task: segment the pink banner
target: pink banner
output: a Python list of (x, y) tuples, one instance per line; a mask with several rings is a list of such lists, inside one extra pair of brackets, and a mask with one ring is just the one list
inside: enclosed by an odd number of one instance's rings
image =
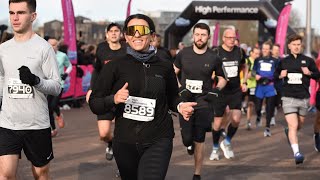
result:
[(69, 98), (73, 98), (74, 94), (75, 94), (76, 80), (76, 66), (73, 66), (72, 70), (68, 77), (66, 78), (63, 89), (62, 99)]
[(280, 14), (278, 18), (276, 33), (276, 37), (275, 42), (276, 43), (280, 45), (280, 57), (283, 57), (286, 40), (286, 37), (289, 20), (291, 9), (291, 4), (287, 4), (283, 9)]
[(212, 47), (217, 47), (218, 45), (219, 39), (220, 29), (220, 25), (218, 21), (215, 26), (215, 28), (212, 41)]
[(86, 65), (81, 65), (80, 67), (79, 65), (77, 69), (81, 71), (82, 69), (82, 72), (78, 74), (82, 74), (82, 77), (77, 77), (76, 79), (75, 96), (74, 94), (75, 98), (76, 98), (85, 96), (90, 87), (90, 83), (92, 75), (92, 73), (94, 69), (92, 65), (84, 66)]
[(319, 49), (317, 60), (320, 60), (320, 51)]
[(72, 0), (61, 0), (63, 13), (64, 25), (64, 43), (69, 46), (68, 52), (68, 56), (72, 64), (77, 64), (77, 56), (76, 37), (76, 28), (75, 23), (74, 12), (72, 2)]
[(126, 17), (130, 16), (131, 12), (131, 0), (129, 0), (127, 7), (127, 12)]

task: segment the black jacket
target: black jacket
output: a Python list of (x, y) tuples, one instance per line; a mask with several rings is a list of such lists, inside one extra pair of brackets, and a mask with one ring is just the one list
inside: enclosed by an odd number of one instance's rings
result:
[[(103, 114), (110, 111), (114, 111), (116, 120), (115, 124), (114, 139), (116, 141), (128, 143), (146, 143), (153, 142), (161, 138), (174, 138), (174, 132), (172, 118), (169, 109), (177, 111), (176, 107), (180, 101), (178, 94), (178, 89), (177, 82), (172, 63), (160, 60), (157, 56), (152, 57), (147, 63), (143, 63), (136, 60), (130, 55), (110, 62), (104, 66), (94, 87), (89, 102), (90, 107), (93, 113), (98, 114)], [(114, 95), (127, 81), (128, 85), (129, 95), (144, 98), (156, 99), (156, 103), (154, 120), (149, 122), (144, 122), (123, 118), (124, 106), (123, 102), (117, 105), (114, 104)]]

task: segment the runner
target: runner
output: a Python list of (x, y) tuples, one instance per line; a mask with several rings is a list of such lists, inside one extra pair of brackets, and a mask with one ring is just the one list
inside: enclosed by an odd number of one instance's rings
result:
[[(276, 120), (275, 118), (277, 114), (279, 108), (281, 108), (281, 95), (283, 83), (283, 81), (277, 78), (275, 78), (274, 81), (275, 81), (274, 86), (276, 90), (277, 94), (275, 100), (275, 108), (274, 115), (271, 119), (270, 125), (272, 126), (276, 125)], [(276, 61), (276, 66), (278, 66), (280, 62), (280, 45), (278, 44), (274, 44), (272, 48), (271, 54), (272, 52), (272, 56)]]
[[(189, 121), (185, 121), (182, 116), (179, 116), (183, 144), (187, 147), (191, 146), (193, 151), (193, 145), (194, 149), (195, 170), (193, 178), (194, 180), (201, 179), (201, 170), (203, 162), (204, 150), (204, 144), (206, 132), (211, 132), (211, 124), (213, 117), (212, 108), (209, 108), (208, 100), (211, 103), (207, 94), (215, 93), (218, 97), (220, 94), (220, 90), (226, 85), (226, 81), (223, 77), (223, 72), (221, 67), (221, 61), (207, 45), (208, 41), (210, 38), (210, 30), (208, 25), (203, 23), (197, 23), (193, 29), (193, 46), (185, 48), (179, 52), (174, 63), (174, 67), (176, 75), (181, 74), (180, 89), (181, 89), (180, 93), (184, 101), (194, 101), (198, 103), (195, 111)], [(217, 76), (218, 83), (216, 88), (212, 89), (214, 77)], [(215, 101), (217, 98), (212, 97), (212, 101)]]
[(140, 14), (135, 14), (128, 17), (125, 21), (124, 26), (125, 38), (128, 44), (126, 56), (115, 61), (108, 62), (102, 69), (93, 89), (89, 102), (91, 110), (96, 114), (104, 114), (111, 111), (115, 111), (115, 124), (113, 144), (113, 150), (116, 162), (120, 171), (121, 178), (124, 180), (149, 179), (157, 180), (165, 178), (172, 152), (172, 139), (174, 136), (173, 121), (169, 109), (180, 112), (187, 121), (193, 113), (193, 106), (198, 104), (194, 102), (181, 102), (178, 93), (178, 89), (177, 82), (171, 62), (160, 60), (155, 54), (155, 49), (150, 44), (155, 32), (155, 27), (153, 21), (148, 16)]
[(247, 130), (250, 130), (252, 125), (251, 123), (251, 119), (254, 106), (254, 105), (256, 101), (255, 93), (256, 87), (256, 81), (255, 76), (250, 75), (252, 74), (252, 72), (254, 63), (257, 58), (260, 57), (260, 49), (254, 47), (250, 52), (250, 56), (246, 59), (246, 63), (249, 69), (248, 75), (247, 86), (248, 90), (247, 92), (248, 96), (248, 100), (247, 117)]
[[(241, 118), (241, 106), (242, 92), (245, 92), (246, 90), (248, 68), (245, 64), (245, 58), (242, 51), (239, 47), (235, 46), (236, 33), (234, 29), (226, 29), (223, 34), (223, 44), (214, 50), (217, 55), (222, 59), (222, 65), (226, 75), (227, 83), (225, 87), (222, 91), (223, 98), (222, 102), (215, 105), (214, 110), (215, 116), (214, 118), (212, 134), (213, 138), (213, 149), (211, 155), (216, 157), (219, 156), (219, 142), (221, 131), (220, 132), (223, 117), (226, 107), (229, 106), (231, 119), (231, 122), (228, 127), (226, 138), (221, 142), (220, 146), (224, 153), (224, 156), (228, 159), (233, 158), (234, 154), (231, 145), (231, 140), (235, 134), (239, 126)], [(240, 85), (240, 78), (239, 76), (240, 70), (244, 67), (245, 76), (244, 77), (244, 81), (241, 88)]]
[(58, 63), (58, 67), (59, 73), (61, 77), (61, 89), (62, 87), (61, 93), (57, 96), (48, 95), (47, 98), (49, 107), (49, 113), (51, 128), (51, 133), (52, 137), (56, 136), (58, 132), (55, 125), (54, 116), (54, 112), (57, 114), (56, 119), (58, 123), (59, 128), (63, 128), (65, 124), (64, 122), (63, 115), (60, 111), (59, 104), (59, 102), (63, 92), (64, 82), (64, 80), (68, 77), (72, 70), (72, 65), (68, 57), (64, 52), (58, 51), (58, 45), (59, 45), (57, 40), (53, 38), (48, 38), (48, 42), (53, 48), (56, 54), (57, 61)]
[(257, 86), (255, 91), (256, 101), (256, 105), (255, 103), (257, 117), (256, 124), (260, 124), (261, 120), (261, 111), (264, 98), (265, 100), (266, 98), (266, 127), (264, 133), (264, 137), (271, 137), (270, 124), (271, 119), (274, 114), (275, 99), (276, 91), (274, 85), (274, 75), (277, 61), (272, 57), (271, 56), (271, 50), (272, 44), (269, 42), (265, 42), (262, 46), (262, 57), (259, 58), (255, 60), (252, 72), (252, 76), (256, 77), (257, 82)]
[[(110, 23), (106, 29), (106, 40), (98, 45), (96, 53), (96, 57), (97, 57), (95, 65), (95, 69), (92, 76), (91, 83), (91, 87), (87, 94), (87, 103), (89, 98), (92, 91), (91, 89), (97, 81), (98, 76), (104, 64), (106, 64), (112, 60), (124, 57), (126, 53), (126, 49), (125, 44), (121, 44), (120, 41), (122, 34), (120, 25), (116, 23)], [(97, 118), (98, 128), (101, 141), (107, 142), (106, 153), (106, 160), (113, 160), (112, 139), (112, 131), (111, 129), (112, 121), (114, 118), (114, 114), (110, 112), (103, 115), (98, 115)]]
[(290, 50), (291, 54), (287, 57), (280, 61), (279, 65), (277, 69), (276, 77), (284, 80), (282, 95), (282, 99), (283, 109), (288, 126), (289, 127), (284, 129), (287, 136), (291, 146), (296, 164), (300, 164), (304, 162), (304, 157), (299, 149), (297, 132), (302, 126), (304, 122), (307, 112), (309, 104), (309, 92), (310, 78), (316, 78), (319, 76), (319, 72), (315, 64), (313, 59), (302, 54), (301, 55), (302, 37), (294, 34), (289, 37), (288, 42), (288, 47)]
[(48, 106), (46, 98), (47, 94), (58, 96), (61, 91), (60, 78), (58, 70), (56, 57), (53, 49), (46, 41), (35, 33), (32, 28), (32, 24), (36, 19), (37, 15), (36, 10), (36, 0), (9, 0), (9, 13), (10, 21), (14, 34), (14, 38), (0, 45), (0, 97), (2, 104), (0, 114), (0, 179), (15, 179), (22, 149), (28, 160), (31, 161), (34, 179), (41, 179), (45, 180), (49, 179), (49, 163), (54, 157), (52, 148), (52, 144)]
[(155, 47), (156, 49), (156, 54), (159, 58), (163, 60), (167, 60), (171, 62), (173, 62), (173, 59), (168, 49), (165, 48), (161, 46), (161, 42), (162, 38), (160, 34), (155, 34), (155, 37), (151, 43), (151, 45)]

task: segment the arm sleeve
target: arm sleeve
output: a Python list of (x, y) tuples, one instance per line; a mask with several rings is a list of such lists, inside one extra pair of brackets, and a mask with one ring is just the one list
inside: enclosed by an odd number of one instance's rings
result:
[(57, 63), (56, 56), (51, 46), (43, 55), (44, 61), (42, 65), (42, 69), (44, 76), (44, 78), (40, 78), (40, 83), (34, 86), (35, 88), (44, 94), (48, 94), (50, 95), (57, 96), (59, 95), (61, 91), (60, 76), (58, 71), (58, 67)]
[(219, 76), (225, 78), (225, 76), (223, 72), (222, 66), (222, 62), (220, 58), (216, 57), (215, 69), (214, 69), (216, 77), (217, 76)]
[(1, 53), (0, 55), (0, 97), (3, 97), (3, 93), (4, 83), (4, 72), (2, 60)]
[(313, 59), (310, 59), (310, 71), (312, 72), (311, 77), (313, 79), (319, 79), (320, 78), (320, 74), (318, 69)]
[(168, 76), (166, 84), (167, 100), (169, 107), (169, 109), (175, 112), (178, 112), (177, 107), (177, 106), (181, 101), (178, 94), (179, 92), (178, 86), (176, 78), (172, 64), (170, 65), (170, 69), (168, 73)]
[(276, 67), (274, 75), (274, 79), (279, 79), (279, 77), (281, 73), (283, 60), (279, 60), (279, 61)]
[(107, 64), (106, 63), (100, 73), (101, 75), (102, 76), (98, 76), (97, 81), (98, 83), (93, 84), (92, 94), (91, 95), (89, 101), (89, 105), (91, 110), (94, 114), (101, 115), (112, 110), (115, 106), (114, 101), (114, 95), (111, 94), (113, 82), (115, 81), (115, 75), (114, 70), (115, 72), (114, 64), (115, 63), (111, 62)]
[(182, 54), (181, 52), (179, 53), (178, 53), (174, 62), (174, 65), (179, 69), (183, 68), (182, 67), (181, 61), (182, 57), (183, 52)]

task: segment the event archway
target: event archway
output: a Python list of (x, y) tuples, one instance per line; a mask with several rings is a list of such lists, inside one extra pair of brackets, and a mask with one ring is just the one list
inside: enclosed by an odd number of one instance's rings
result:
[[(263, 0), (260, 1), (195, 1), (191, 2), (183, 12), (169, 25), (165, 31), (165, 38), (164, 40), (165, 46), (169, 48), (169, 49), (177, 47), (178, 44), (189, 31), (199, 20), (204, 19), (227, 20), (255, 20), (260, 22), (260, 25), (263, 25), (270, 33), (274, 37), (276, 28), (272, 27), (267, 27), (264, 22), (268, 20), (272, 20), (277, 21), (279, 14), (279, 12), (269, 1)], [(291, 33), (295, 32), (292, 28), (288, 27), (288, 31)]]

